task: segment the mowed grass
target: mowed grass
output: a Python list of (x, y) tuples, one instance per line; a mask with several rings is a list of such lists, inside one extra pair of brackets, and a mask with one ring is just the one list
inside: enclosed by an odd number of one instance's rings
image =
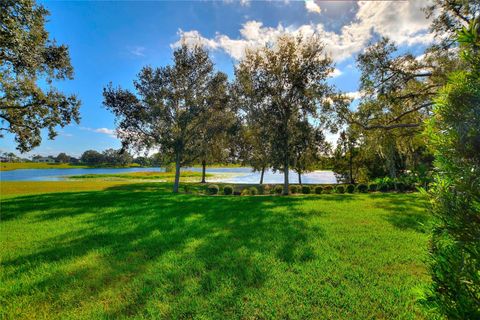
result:
[(0, 259), (0, 319), (116, 319), (120, 318), (181, 319), (412, 319), (425, 317), (416, 300), (422, 288), (430, 282), (426, 272), (428, 216), (418, 194), (351, 194), (334, 195), (238, 197), (234, 196), (172, 195), (170, 183), (141, 183), (106, 187), (102, 190), (23, 195), (3, 197), (1, 204)]
[(72, 192), (84, 191), (103, 190), (113, 187), (130, 183), (132, 182), (116, 181), (105, 181), (89, 180), (87, 181), (2, 181), (0, 184), (0, 196), (3, 198), (11, 196), (45, 193)]

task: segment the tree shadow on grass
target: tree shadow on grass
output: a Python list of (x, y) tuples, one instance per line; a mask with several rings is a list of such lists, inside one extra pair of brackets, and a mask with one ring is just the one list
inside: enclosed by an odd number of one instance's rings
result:
[[(309, 226), (306, 215), (295, 215), (303, 198), (287, 197), (214, 197), (171, 194), (167, 185), (147, 183), (113, 187), (103, 191), (49, 194), (18, 197), (2, 201), (2, 209), (7, 213), (6, 220), (25, 219), (25, 223), (35, 223), (45, 228), (66, 228), (60, 235), (41, 238), (41, 250), (2, 261), (6, 281), (23, 278), (46, 266), (51, 266), (52, 271), (25, 284), (8, 290), (4, 301), (13, 301), (36, 290), (49, 293), (43, 302), (47, 304), (68, 297), (59, 312), (75, 308), (79, 301), (85, 303), (105, 299), (125, 301), (112, 304), (103, 311), (108, 317), (147, 316), (153, 299), (170, 306), (166, 312), (166, 318), (179, 318), (197, 315), (212, 308), (221, 313), (232, 310), (247, 290), (261, 287), (269, 277), (272, 262), (288, 264), (309, 262), (316, 256), (310, 244), (312, 237), (322, 237), (322, 229)], [(72, 218), (77, 223), (73, 231), (61, 223)], [(202, 301), (206, 309), (199, 307), (198, 301)]]
[(418, 195), (412, 194), (387, 193), (385, 194), (374, 194), (375, 206), (384, 209), (389, 212), (384, 217), (386, 221), (387, 221), (397, 228), (404, 230), (412, 230), (423, 233), (428, 232), (432, 221), (431, 217), (428, 213), (427, 206), (427, 202)]

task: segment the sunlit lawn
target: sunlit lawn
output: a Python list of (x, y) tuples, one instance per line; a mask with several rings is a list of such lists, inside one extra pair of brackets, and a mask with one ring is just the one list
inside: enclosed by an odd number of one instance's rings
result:
[[(78, 318), (87, 319), (109, 318), (208, 319), (405, 319), (422, 318), (422, 312), (416, 301), (419, 291), (430, 281), (425, 268), (428, 217), (423, 203), (416, 194), (375, 194), (247, 197), (233, 196), (174, 195), (170, 193), (171, 185), (159, 183), (117, 184), (104, 183), (94, 191), (77, 191), (60, 193), (36, 194), (41, 190), (22, 190), (31, 195), (2, 195), (0, 245), (0, 319)], [(2, 191), (11, 188), (11, 183), (2, 183)], [(47, 191), (55, 192), (53, 184)]]

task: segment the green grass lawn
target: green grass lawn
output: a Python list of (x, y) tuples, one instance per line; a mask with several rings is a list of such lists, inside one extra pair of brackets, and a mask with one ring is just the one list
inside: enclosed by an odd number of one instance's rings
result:
[[(426, 316), (416, 301), (420, 292), (430, 281), (426, 272), (428, 216), (418, 194), (358, 194), (294, 196), (289, 197), (273, 196), (242, 197), (234, 196), (172, 195), (171, 184), (155, 183), (106, 185), (97, 190), (31, 194), (41, 190), (23, 190), (27, 195), (2, 194), (0, 231), (0, 319), (104, 319), (133, 318), (178, 319), (420, 319)], [(3, 191), (12, 187), (9, 183), (2, 183)], [(60, 184), (57, 190), (64, 190), (66, 183)], [(54, 187), (50, 186), (47, 191), (54, 192)]]

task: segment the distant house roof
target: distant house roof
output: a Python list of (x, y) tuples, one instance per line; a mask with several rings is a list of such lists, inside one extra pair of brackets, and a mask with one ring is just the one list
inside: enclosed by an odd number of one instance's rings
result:
[(56, 160), (51, 156), (47, 156), (49, 157), (34, 157), (33, 160), (39, 162), (53, 162)]

